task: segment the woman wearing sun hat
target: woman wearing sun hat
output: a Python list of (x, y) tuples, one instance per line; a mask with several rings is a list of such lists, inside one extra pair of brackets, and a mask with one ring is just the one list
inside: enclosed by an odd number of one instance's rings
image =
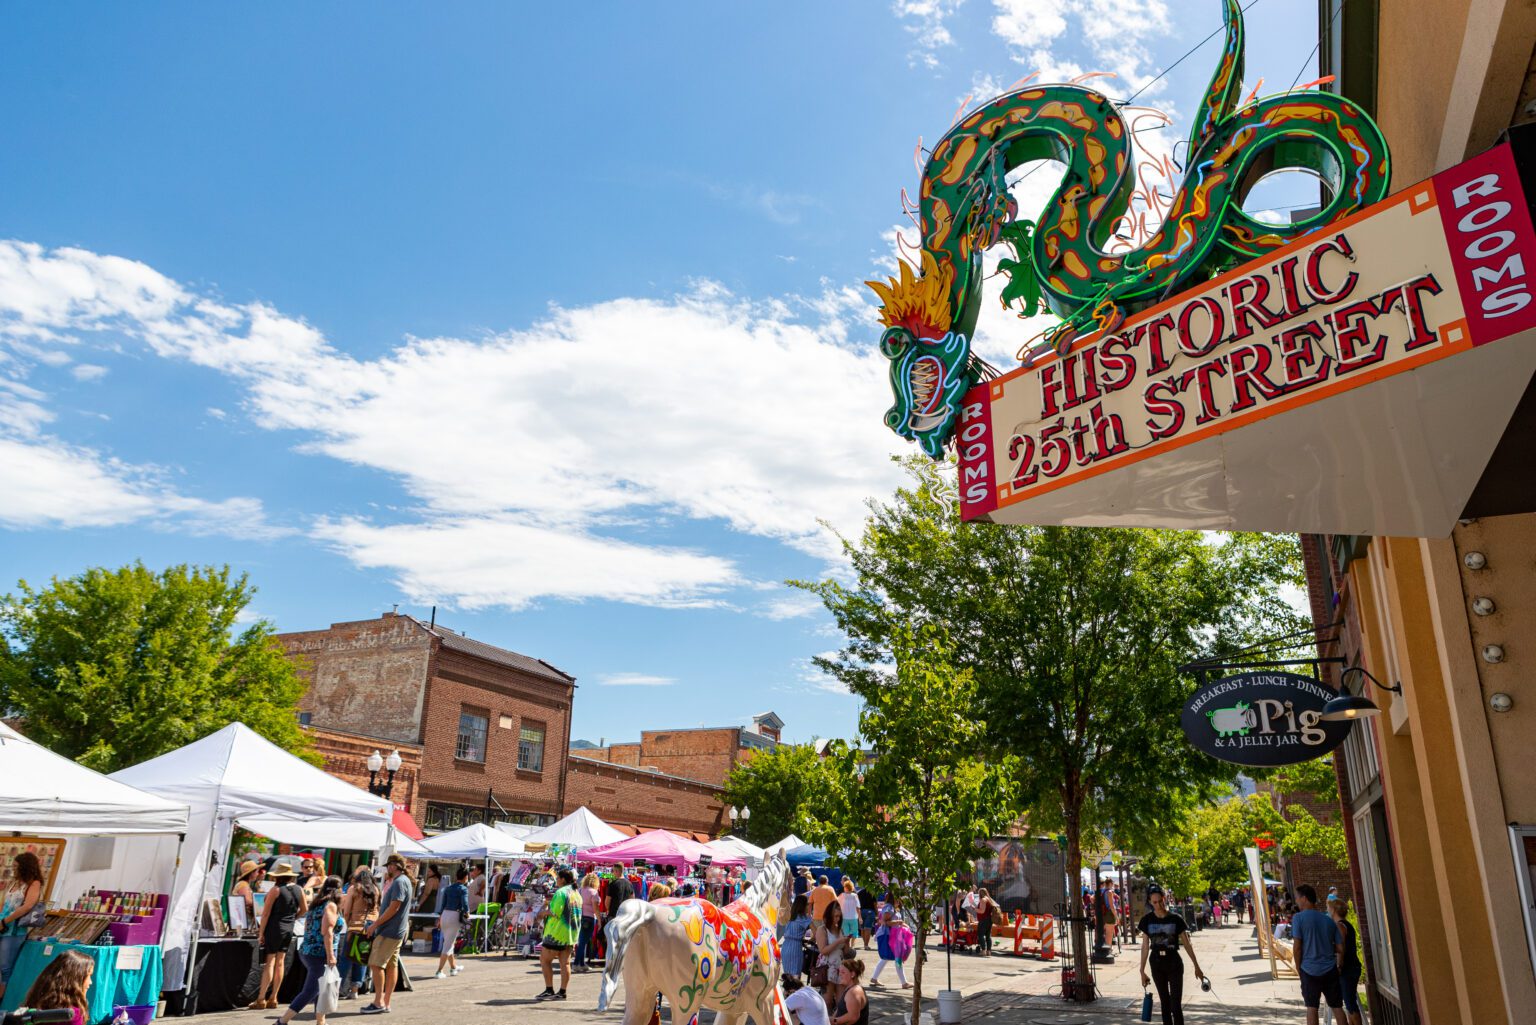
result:
[(309, 909), (303, 889), (294, 882), (298, 874), (290, 861), (282, 860), (275, 863), (268, 873), (275, 885), (266, 896), (260, 920), (262, 975), (256, 999), (249, 1007), (253, 1009), (275, 1009), (285, 969), (285, 959), (294, 936), (296, 920)]
[(265, 874), (264, 866), (253, 860), (245, 860), (239, 867), (237, 879), (231, 891), (231, 896), (243, 899), (246, 905), (245, 921), (248, 927), (255, 924), (255, 892)]

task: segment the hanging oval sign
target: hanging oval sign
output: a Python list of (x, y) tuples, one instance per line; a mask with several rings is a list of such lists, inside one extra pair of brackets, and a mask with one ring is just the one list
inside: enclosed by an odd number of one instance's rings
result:
[(1331, 752), (1346, 739), (1352, 722), (1321, 720), (1323, 708), (1337, 693), (1313, 678), (1283, 672), (1257, 671), (1229, 676), (1203, 686), (1186, 702), (1181, 721), (1186, 736), (1197, 749), (1223, 761), (1252, 767), (1270, 767), (1304, 762)]

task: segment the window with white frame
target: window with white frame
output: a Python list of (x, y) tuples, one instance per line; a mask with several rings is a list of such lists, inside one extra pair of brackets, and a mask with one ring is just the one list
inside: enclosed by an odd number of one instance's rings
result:
[(545, 730), (540, 726), (526, 724), (520, 729), (519, 742), (518, 769), (541, 773), (543, 759)]
[(1386, 914), (1386, 904), (1377, 862), (1377, 850), (1373, 831), (1372, 810), (1368, 807), (1354, 815), (1353, 822), (1363, 887), (1360, 897), (1363, 907), (1359, 909), (1362, 920), (1366, 922), (1377, 984), (1395, 997), (1397, 993), (1396, 969)]
[(1520, 888), (1526, 933), (1533, 964), (1536, 964), (1536, 825), (1511, 824), (1510, 831), (1516, 866), (1517, 880)]
[(486, 757), (486, 740), (488, 728), (488, 716), (462, 710), (460, 718), (455, 753), (457, 759), (475, 762), (484, 762)]

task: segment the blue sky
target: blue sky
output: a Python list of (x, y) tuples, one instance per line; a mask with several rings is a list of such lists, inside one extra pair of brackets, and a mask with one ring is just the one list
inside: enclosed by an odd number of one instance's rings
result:
[[(940, 138), (967, 97), (980, 101), (1039, 68), (1043, 80), (1107, 69), (1110, 96), (1128, 95), (1219, 25), (1219, 3), (1152, 0), (905, 0), (846, 4), (275, 4), (7, 4), (0, 11), (0, 453), (0, 589), (101, 564), (231, 563), (261, 588), (254, 609), (286, 631), (438, 604), (440, 622), (547, 660), (578, 676), (577, 736), (631, 738), (640, 728), (738, 722), (772, 707), (795, 739), (851, 733), (858, 704), (809, 668), (808, 657), (838, 645), (828, 617), (781, 582), (842, 570), (821, 520), (856, 531), (864, 497), (889, 493), (898, 443), (880, 424), (888, 401), (865, 279), (891, 267), (901, 188), (915, 189), (914, 146)], [(1315, 6), (1259, 0), (1249, 13), (1248, 78), (1270, 92), (1314, 77)], [(1216, 58), (1214, 40), (1144, 95), (1175, 114), (1175, 139)], [(988, 354), (1012, 352), (1029, 330), (992, 316), (976, 342)], [(1050, 174), (1018, 187), (1026, 211), (1051, 190)]]

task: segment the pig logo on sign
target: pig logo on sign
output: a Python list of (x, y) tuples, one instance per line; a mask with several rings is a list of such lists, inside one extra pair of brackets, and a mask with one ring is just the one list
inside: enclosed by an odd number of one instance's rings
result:
[(1213, 709), (1206, 713), (1213, 727), (1221, 738), (1246, 735), (1250, 729), (1257, 725), (1257, 717), (1246, 703), (1239, 701), (1234, 707)]

